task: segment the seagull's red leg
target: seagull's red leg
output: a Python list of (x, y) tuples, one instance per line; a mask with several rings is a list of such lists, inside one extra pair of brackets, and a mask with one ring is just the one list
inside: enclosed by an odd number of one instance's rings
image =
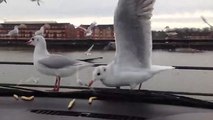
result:
[(55, 84), (53, 90), (53, 91), (57, 91), (58, 78), (58, 76), (56, 76)]
[(59, 91), (61, 78), (62, 77), (58, 76), (58, 81), (56, 91)]

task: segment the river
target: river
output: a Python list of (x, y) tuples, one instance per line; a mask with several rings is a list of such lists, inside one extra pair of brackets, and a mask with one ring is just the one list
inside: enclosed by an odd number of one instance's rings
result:
[[(170, 91), (195, 92), (209, 93), (213, 93), (213, 71), (206, 71), (184, 70), (172, 70), (170, 71), (166, 71), (158, 74), (151, 79), (143, 83), (142, 88), (143, 89), (159, 90)], [(153, 64), (160, 65), (164, 65), (195, 66), (204, 66), (213, 67), (213, 51), (205, 51), (194, 53), (172, 52), (160, 50), (154, 50), (152, 56)], [(26, 84), (53, 85), (55, 78), (50, 76), (46, 76), (41, 74), (37, 72), (33, 66), (13, 65), (0, 65), (0, 79), (1, 83), (15, 83), (17, 84), (22, 83)], [(31, 62), (33, 58), (33, 49), (29, 49), (11, 48), (4, 47), (0, 49), (0, 61), (12, 61)], [(51, 53), (55, 53), (64, 55), (69, 57), (81, 59), (91, 57), (98, 57), (103, 56), (103, 60), (99, 60), (96, 62), (105, 63), (109, 63), (113, 59), (114, 55), (114, 51), (92, 51), (92, 56), (86, 56), (83, 51), (76, 51), (50, 50)], [(87, 82), (92, 79), (92, 70), (95, 68), (88, 68), (79, 72), (81, 80)], [(76, 76), (70, 76), (72, 77), (63, 78), (61, 84), (64, 85), (79, 86), (76, 82)], [(101, 82), (96, 82), (93, 86), (100, 87), (104, 87)], [(34, 84), (33, 80), (37, 80), (39, 82)]]

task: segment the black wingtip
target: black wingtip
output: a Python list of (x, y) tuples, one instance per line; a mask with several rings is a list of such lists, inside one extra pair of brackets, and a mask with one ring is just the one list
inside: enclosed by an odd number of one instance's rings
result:
[(207, 67), (193, 66), (172, 66), (176, 69), (185, 70), (213, 70), (213, 67)]
[(104, 63), (100, 64), (102, 63), (98, 64), (93, 64), (92, 68), (93, 67), (104, 66), (108, 65), (106, 64), (102, 64)]
[(103, 57), (97, 57), (93, 58), (83, 59), (78, 59), (81, 61), (93, 63), (94, 60), (103, 59)]

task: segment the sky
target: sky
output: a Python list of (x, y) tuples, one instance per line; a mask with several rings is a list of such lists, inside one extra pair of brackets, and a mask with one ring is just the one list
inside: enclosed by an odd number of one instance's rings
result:
[[(9, 21), (49, 21), (66, 22), (77, 25), (84, 24), (89, 24), (95, 20), (98, 24), (113, 24), (113, 16), (115, 8), (117, 4), (118, 0), (42, 0), (40, 7), (35, 2), (31, 2), (31, 0), (7, 0), (7, 4), (2, 2), (0, 5), (0, 11), (1, 15), (0, 18), (0, 22)], [(167, 25), (171, 28), (176, 28), (191, 27), (200, 28), (209, 27), (201, 20), (200, 16), (204, 16), (208, 21), (209, 23), (213, 25), (213, 0), (156, 0), (152, 20), (152, 30), (163, 30)]]

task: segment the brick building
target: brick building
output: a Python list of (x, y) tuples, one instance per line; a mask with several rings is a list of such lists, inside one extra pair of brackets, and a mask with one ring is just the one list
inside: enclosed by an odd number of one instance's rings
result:
[[(39, 30), (41, 26), (45, 24), (49, 24), (50, 27), (47, 29), (45, 29), (44, 37), (48, 40), (86, 40), (90, 39), (95, 40), (114, 40), (114, 28), (112, 24), (108, 25), (98, 25), (94, 27), (92, 35), (88, 37), (86, 37), (84, 32), (85, 31), (80, 28), (75, 28), (73, 24), (67, 23), (60, 23), (49, 21), (45, 22), (7, 22), (0, 24), (0, 39), (28, 39), (34, 36), (35, 31)], [(198, 31), (190, 32), (187, 28), (184, 32), (182, 28), (180, 30), (176, 32), (178, 33), (177, 38), (180, 39), (212, 39), (213, 37), (213, 32), (211, 31)], [(24, 24), (27, 26), (24, 28), (20, 28), (19, 31), (19, 35), (15, 37), (6, 36), (7, 33), (14, 28), (15, 25), (21, 25), (19, 24)], [(167, 34), (163, 31), (153, 31), (153, 38), (156, 39), (165, 39)], [(86, 29), (90, 25), (82, 25), (80, 26)]]
[[(43, 36), (47, 39), (60, 39), (65, 40), (80, 39), (84, 40), (85, 39), (104, 40), (114, 39), (114, 35), (113, 30), (114, 32), (113, 25), (99, 25), (94, 28), (92, 36), (86, 37), (83, 30), (79, 28), (75, 28), (73, 24), (67, 23), (48, 22), (6, 22), (0, 25), (3, 27), (0, 27), (0, 39), (14, 39), (6, 35), (7, 33), (14, 28), (15, 25), (19, 25), (22, 24), (26, 25), (26, 28), (20, 28), (19, 31), (19, 35), (15, 38), (20, 39), (28, 39), (32, 37), (34, 35), (35, 31), (39, 30), (41, 26), (42, 26), (45, 24), (49, 24), (51, 28), (45, 29), (45, 36)], [(89, 25), (81, 25), (81, 27), (83, 27), (86, 29)]]
[(2, 27), (0, 29), (0, 39), (13, 39), (13, 37), (6, 36), (6, 35), (10, 30), (14, 29), (14, 26), (22, 24), (26, 25), (26, 28), (19, 28), (19, 35), (15, 37), (18, 39), (28, 39), (34, 36), (35, 31), (39, 30), (41, 26), (43, 26), (45, 24), (49, 24), (51, 28), (45, 29), (44, 36), (47, 39), (75, 39), (76, 37), (76, 32), (75, 28), (72, 24), (68, 23), (64, 23), (48, 22), (43, 23), (41, 22), (9, 22), (7, 23), (8, 22), (1, 24)]

